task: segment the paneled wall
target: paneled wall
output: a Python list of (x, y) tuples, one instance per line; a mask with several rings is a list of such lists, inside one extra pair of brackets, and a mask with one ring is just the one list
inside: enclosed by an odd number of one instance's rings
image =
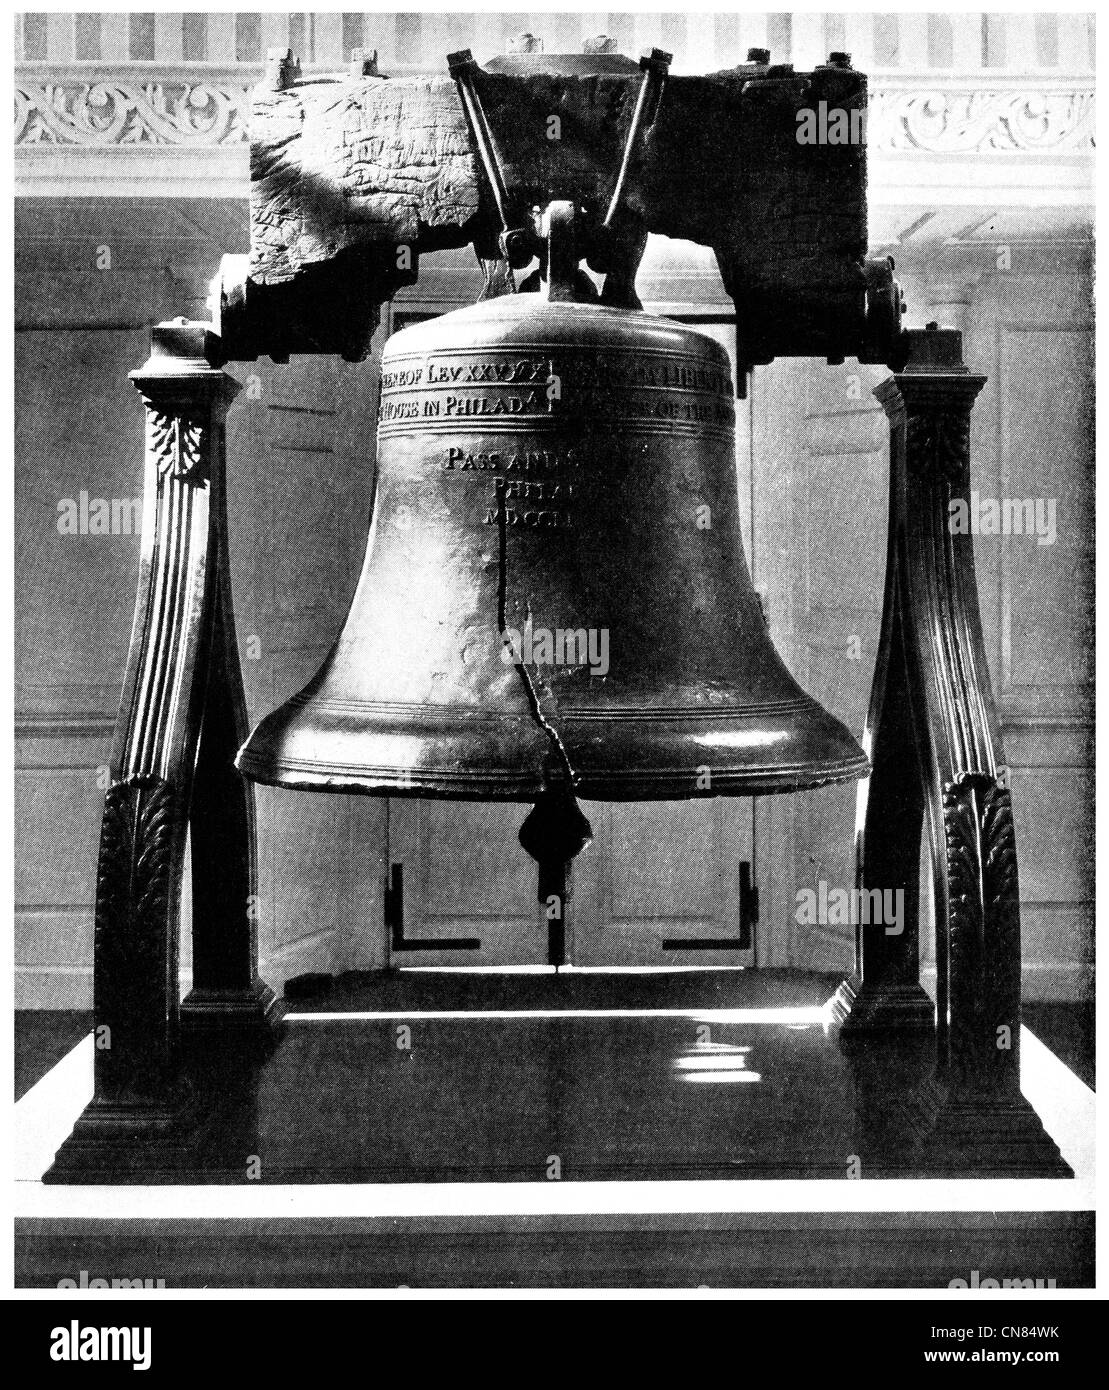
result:
[(1069, 996), (1092, 989), (1094, 911), (1093, 664), (1094, 561), (1093, 326), (1088, 281), (1080, 274), (1065, 274), (1036, 256), (1025, 271), (1017, 254), (1010, 269), (992, 271), (978, 285), (967, 313), (967, 350), (990, 379), (979, 403), (975, 443), (976, 481), (982, 496), (1042, 501), (1044, 521), (1055, 513), (1055, 539), (1043, 544), (1024, 535), (979, 536), (975, 544), (983, 594), (983, 619), (1013, 778), (1013, 803), (1020, 861), (1026, 967), (1030, 988), (1043, 997)]
[[(179, 312), (199, 313), (214, 246), (183, 210), (166, 207), (146, 222), (132, 207), (110, 203), (94, 209), (44, 204), (17, 213), (15, 381), (15, 672), (16, 738), (15, 819), (17, 1000), (25, 1006), (85, 1006), (91, 997), (92, 919), (97, 841), (113, 721), (121, 687), (138, 568), (143, 446), (141, 402), (125, 375), (147, 358), (150, 323)], [(117, 506), (117, 525), (100, 535), (92, 518), (97, 498)], [(58, 530), (66, 502), (77, 508), (77, 535)], [(216, 235), (242, 239), (244, 228), (221, 214)]]
[[(755, 500), (763, 539), (759, 583), (767, 583), (772, 636), (801, 684), (856, 732), (863, 730), (878, 640), (884, 577), (888, 447), (885, 417), (871, 393), (886, 371), (849, 361), (838, 368), (807, 360), (780, 360), (756, 376), (756, 477), (762, 495)], [(855, 785), (819, 789), (766, 804), (766, 814), (775, 818), (781, 865), (776, 909), (782, 920), (783, 963), (804, 964), (815, 969), (840, 969), (852, 963), (853, 929), (834, 923), (796, 924), (793, 908), (798, 890), (849, 889), (854, 883)]]
[[(21, 205), (17, 221), (16, 312), (16, 921), (19, 1005), (29, 1007), (84, 1007), (91, 999), (92, 917), (100, 811), (138, 573), (144, 412), (127, 374), (144, 363), (151, 324), (179, 313), (203, 318), (207, 284), (223, 252), (245, 249), (246, 208), (222, 203), (79, 202)], [(244, 388), (229, 417), (229, 522), (238, 632), (250, 715), (255, 720), (304, 684), (326, 654), (343, 616), (363, 550), (372, 488), (376, 379), (373, 365), (299, 358), (280, 370), (267, 361), (233, 368)], [(344, 798), (282, 797), (266, 789), (259, 799), (260, 945), (266, 976), (278, 985), (291, 974), (384, 964), (380, 925), (384, 812), (379, 803)], [(108, 530), (98, 534), (98, 500), (109, 506)], [(78, 534), (58, 529), (72, 502)], [(187, 930), (182, 987), (188, 987)]]
[[(898, 258), (914, 324), (933, 318), (964, 330), (964, 355), (971, 368), (989, 376), (972, 418), (972, 485), (982, 509), (990, 500), (1038, 506), (1048, 534), (977, 534), (974, 541), (987, 654), (1012, 778), (1022, 901), (1024, 977), (1028, 998), (1086, 998), (1092, 993), (1094, 948), (1093, 808), (1093, 360), (1089, 254), (1079, 246), (982, 243)], [(772, 519), (792, 564), (764, 560), (775, 640), (806, 687), (855, 729), (863, 725), (879, 629), (886, 501), (886, 420), (870, 392), (885, 373), (850, 362), (834, 369), (780, 361), (767, 371), (761, 401), (770, 418), (765, 424), (763, 532)], [(833, 789), (801, 795), (772, 807), (793, 847), (795, 884), (849, 886), (854, 872), (851, 789)], [(821, 968), (841, 968), (852, 959), (850, 927), (790, 927), (786, 958)], [(925, 938), (926, 972), (934, 973), (934, 941)]]

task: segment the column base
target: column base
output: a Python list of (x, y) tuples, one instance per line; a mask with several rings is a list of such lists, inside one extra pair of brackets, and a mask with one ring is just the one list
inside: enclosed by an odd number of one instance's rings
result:
[(264, 1038), (280, 1033), (285, 1007), (284, 1003), (266, 983), (259, 978), (250, 988), (229, 990), (193, 988), (180, 1005), (181, 1032), (187, 1037), (201, 1039), (228, 1032), (254, 1034)]
[(935, 1027), (935, 1004), (919, 983), (872, 985), (855, 974), (843, 981), (827, 1005), (833, 1028), (843, 1037), (919, 1033), (932, 1032)]
[(928, 1168), (937, 1171), (948, 1169), (963, 1173), (972, 1168), (976, 1176), (1018, 1178), (1032, 1177), (1071, 1178), (1075, 1176), (1030, 1103), (1019, 1093), (1001, 1098), (973, 1095), (968, 1097), (948, 1090), (943, 1096), (923, 1149)]
[(129, 1181), (177, 1181), (192, 1161), (192, 1149), (186, 1138), (191, 1094), (183, 1087), (175, 1098), (144, 1104), (122, 1104), (91, 1101), (78, 1119), (73, 1130), (56, 1153), (54, 1161), (43, 1177), (43, 1183), (116, 1183)]

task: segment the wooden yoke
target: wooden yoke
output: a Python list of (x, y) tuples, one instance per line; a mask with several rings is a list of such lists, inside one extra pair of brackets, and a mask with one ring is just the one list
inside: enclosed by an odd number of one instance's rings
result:
[[(889, 259), (867, 259), (865, 115), (868, 79), (838, 53), (809, 73), (769, 63), (764, 49), (736, 67), (705, 75), (665, 75), (667, 55), (651, 49), (639, 63), (607, 53), (474, 63), (467, 50), (450, 56), (450, 73), (388, 78), (356, 64), (352, 73), (302, 82), (291, 56), (255, 94), (251, 120), (251, 256), (225, 258), (215, 299), (217, 326), (229, 361), (323, 352), (357, 360), (366, 356), (382, 302), (417, 279), (420, 255), (472, 245), (486, 273), (486, 296), (512, 290), (512, 272), (531, 260), (525, 233), (534, 207), (566, 199), (582, 211), (582, 251), (591, 269), (606, 277), (601, 301), (634, 307), (634, 275), (650, 232), (712, 247), (737, 316), (738, 394), (745, 394), (747, 368), (785, 354), (896, 364), (902, 303)], [(855, 135), (821, 141), (810, 130), (817, 110), (836, 112)]]

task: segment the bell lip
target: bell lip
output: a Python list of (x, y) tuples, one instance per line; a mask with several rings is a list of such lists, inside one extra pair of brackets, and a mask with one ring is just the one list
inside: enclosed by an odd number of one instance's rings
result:
[[(395, 769), (365, 770), (361, 774), (340, 766), (311, 765), (293, 760), (268, 763), (242, 756), (245, 748), (236, 759), (236, 766), (251, 782), (283, 789), (342, 794), (476, 802), (489, 801), (528, 804), (556, 784), (536, 773), (479, 772), (452, 773), (446, 770), (415, 770), (407, 776)], [(579, 801), (632, 802), (702, 800), (722, 796), (786, 795), (856, 781), (870, 775), (871, 765), (865, 756), (819, 766), (805, 765), (712, 773), (710, 789), (698, 789), (696, 773), (688, 768), (653, 768), (639, 772), (586, 772), (577, 777), (572, 788)]]
[[(347, 717), (361, 709), (364, 721), (359, 731), (346, 726), (332, 703), (304, 691), (261, 721), (238, 752), (234, 764), (250, 781), (285, 788), (368, 795), (529, 802), (561, 775), (561, 757), (573, 768), (575, 792), (581, 799), (605, 801), (678, 801), (716, 795), (745, 796), (784, 794), (862, 779), (872, 771), (866, 752), (845, 725), (807, 696), (728, 708), (564, 709), (560, 721), (560, 759), (553, 761), (549, 735), (538, 728), (530, 712), (373, 704), (345, 709)], [(414, 739), (421, 756), (401, 763), (389, 741), (399, 736)], [(765, 743), (751, 741), (758, 732), (771, 735)], [(804, 726), (795, 725), (789, 716), (804, 716)], [(708, 770), (708, 789), (697, 785)]]

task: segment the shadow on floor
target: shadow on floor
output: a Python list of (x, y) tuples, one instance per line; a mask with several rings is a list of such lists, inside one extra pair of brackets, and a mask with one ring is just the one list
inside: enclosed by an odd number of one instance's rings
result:
[(1022, 1010), (1024, 1025), (1077, 1076), (1091, 1089), (1095, 1089), (1095, 1004), (1090, 1001), (1081, 1003), (1025, 1003)]
[(16, 1102), (53, 1068), (92, 1028), (93, 1016), (90, 1011), (34, 1010), (17, 1010), (15, 1016), (15, 1098)]

